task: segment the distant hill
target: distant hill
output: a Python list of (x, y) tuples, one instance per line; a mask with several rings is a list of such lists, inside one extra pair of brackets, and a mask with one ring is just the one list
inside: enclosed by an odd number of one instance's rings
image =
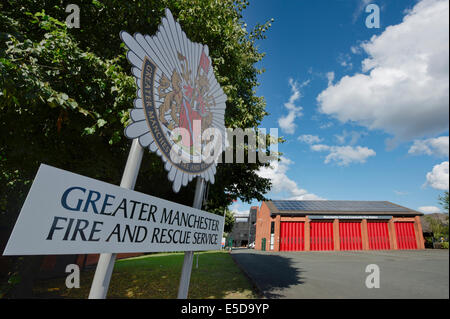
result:
[(439, 213), (433, 213), (431, 214), (425, 214), (425, 215), (420, 217), (422, 225), (423, 231), (424, 232), (431, 232), (431, 228), (429, 223), (425, 217), (429, 216), (433, 219), (439, 220), (445, 224), (448, 225), (448, 220), (449, 222), (448, 215), (449, 214)]

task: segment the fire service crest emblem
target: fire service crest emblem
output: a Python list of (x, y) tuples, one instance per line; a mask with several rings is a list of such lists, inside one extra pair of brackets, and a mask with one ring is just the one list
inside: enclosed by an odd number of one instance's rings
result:
[(191, 42), (171, 14), (170, 10), (166, 9), (166, 15), (154, 36), (144, 35), (137, 33), (132, 36), (123, 30), (119, 35), (129, 49), (126, 56), (132, 65), (132, 72), (136, 80), (137, 88), (137, 97), (134, 101), (134, 108), (130, 111), (131, 123), (125, 128), (125, 135), (131, 139), (137, 139), (142, 147), (148, 148), (162, 158), (169, 180), (173, 182), (173, 191), (178, 192), (181, 186), (185, 186), (195, 177), (199, 176), (213, 184), (218, 158), (225, 146), (225, 134), (224, 118), (227, 98), (215, 77), (207, 45)]

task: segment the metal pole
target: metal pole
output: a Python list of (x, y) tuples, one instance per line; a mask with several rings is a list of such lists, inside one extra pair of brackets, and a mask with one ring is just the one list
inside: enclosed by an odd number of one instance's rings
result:
[[(225, 224), (226, 214), (227, 208), (225, 208), (224, 211), (223, 218), (224, 216), (224, 221), (222, 231), (222, 236), (224, 236), (224, 230)], [(223, 249), (225, 249), (227, 243), (226, 242), (227, 238), (225, 238), (225, 243)]]
[[(187, 299), (189, 288), (191, 274), (193, 261), (194, 253), (193, 251), (186, 251), (184, 257), (183, 265), (182, 270), (177, 299)], [(193, 207), (199, 209), (202, 207), (203, 195), (205, 186), (204, 179), (200, 177), (197, 177), (196, 188), (194, 198)]]
[(247, 248), (249, 248), (250, 242), (250, 235), (251, 225), (250, 227), (251, 223), (251, 209), (249, 210), (248, 221), (248, 239)]
[[(101, 253), (99, 259), (89, 295), (89, 299), (105, 299), (107, 294), (111, 277), (113, 270), (116, 257), (116, 253)], [(120, 186), (121, 187), (129, 189), (134, 189), (139, 170), (141, 163), (144, 150), (139, 144), (138, 139), (134, 139), (132, 143), (121, 181)]]

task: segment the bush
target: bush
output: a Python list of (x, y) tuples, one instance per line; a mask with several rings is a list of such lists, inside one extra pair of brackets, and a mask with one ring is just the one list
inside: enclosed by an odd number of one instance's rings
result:
[(441, 243), (441, 248), (444, 249), (449, 249), (449, 242), (445, 242)]

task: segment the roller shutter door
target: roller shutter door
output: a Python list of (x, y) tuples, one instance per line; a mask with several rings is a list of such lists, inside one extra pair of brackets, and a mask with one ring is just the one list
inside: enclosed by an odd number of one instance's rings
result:
[(280, 222), (280, 251), (304, 251), (304, 222)]
[(388, 226), (388, 222), (368, 221), (367, 223), (368, 235), (369, 245), (369, 249), (374, 250), (387, 250), (391, 249), (390, 244)]
[(417, 245), (415, 233), (414, 224), (413, 222), (396, 222), (395, 225), (397, 244), (398, 249), (417, 249)]
[(361, 222), (357, 221), (340, 221), (339, 226), (340, 250), (362, 250), (361, 224)]
[(333, 233), (333, 221), (311, 221), (310, 224), (310, 249), (315, 251), (322, 250), (334, 250)]

